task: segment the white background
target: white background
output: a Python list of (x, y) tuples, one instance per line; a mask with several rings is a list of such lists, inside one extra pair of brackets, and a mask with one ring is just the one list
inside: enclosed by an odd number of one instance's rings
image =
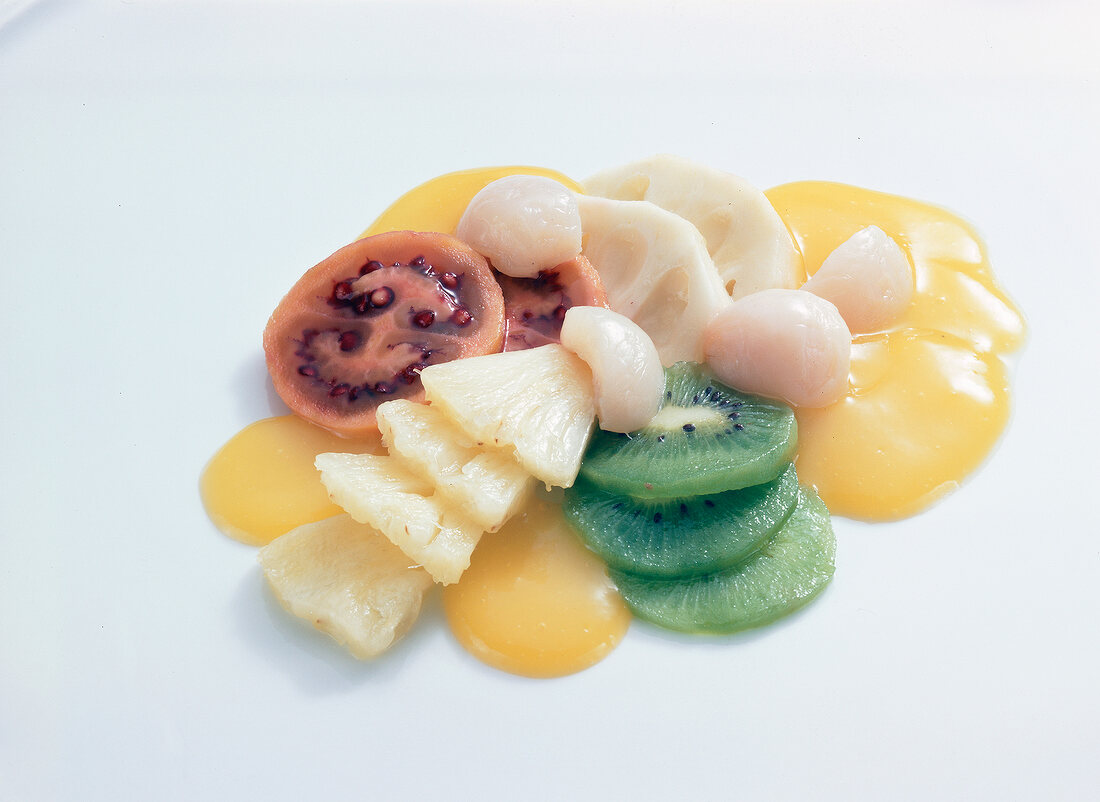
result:
[[(1095, 3), (1041, 2), (494, 3), (0, 2), (0, 494), (0, 800), (395, 799), (1080, 799), (1100, 785), (1100, 519), (1096, 513), (1097, 389), (1099, 59)], [(763, 187), (805, 178), (842, 181), (937, 202), (961, 212), (985, 233), (998, 277), (1028, 315), (1032, 336), (1018, 363), (1016, 416), (999, 450), (966, 487), (927, 513), (900, 524), (869, 526), (838, 519), (838, 571), (832, 587), (802, 615), (755, 634), (714, 641), (679, 638), (637, 624), (609, 660), (560, 681), (531, 681), (486, 669), (455, 645), (433, 605), (414, 634), (385, 659), (361, 665), (278, 609), (248, 548), (220, 535), (203, 515), (196, 484), (207, 458), (243, 425), (281, 409), (268, 393), (259, 336), (270, 310), (303, 270), (352, 239), (399, 194), (438, 173), (484, 165), (529, 162), (577, 176), (658, 152), (674, 152), (742, 175)]]

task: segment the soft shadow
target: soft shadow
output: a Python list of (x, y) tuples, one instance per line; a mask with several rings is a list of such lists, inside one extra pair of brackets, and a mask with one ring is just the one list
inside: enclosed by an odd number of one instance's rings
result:
[(433, 631), (443, 624), (438, 592), (433, 589), (426, 598), (420, 617), (408, 634), (383, 655), (369, 660), (358, 660), (327, 635), (286, 611), (276, 599), (258, 566), (244, 577), (237, 592), (234, 607), (237, 612), (236, 626), (242, 642), (291, 679), (302, 692), (313, 697), (324, 697), (349, 691), (366, 684), (390, 683), (402, 673), (408, 661), (424, 651)]
[(36, 28), (46, 24), (51, 15), (55, 16), (76, 5), (75, 0), (13, 0), (0, 8), (0, 45), (6, 44), (18, 38), (31, 36)]
[(740, 632), (724, 635), (683, 633), (662, 628), (640, 619), (632, 620), (631, 629), (651, 639), (675, 644), (689, 648), (707, 649), (714, 650), (740, 647), (773, 637), (787, 628), (797, 626), (802, 618), (811, 614), (814, 607), (820, 604), (831, 593), (831, 582), (806, 604), (774, 621)]
[[(234, 396), (240, 406), (240, 412), (245, 419), (255, 419), (266, 417), (288, 415), (290, 410), (275, 391), (267, 370), (266, 362), (262, 353), (257, 353), (251, 355), (239, 365), (234, 375)], [(261, 396), (257, 391), (262, 386), (265, 393)]]

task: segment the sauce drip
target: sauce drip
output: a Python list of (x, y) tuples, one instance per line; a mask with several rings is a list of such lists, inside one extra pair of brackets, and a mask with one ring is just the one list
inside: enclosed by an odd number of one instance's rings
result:
[(380, 438), (357, 440), (342, 438), (292, 415), (264, 419), (248, 426), (228, 441), (207, 464), (200, 481), (201, 495), (209, 518), (227, 535), (250, 545), (265, 545), (280, 535), (298, 526), (340, 514), (344, 511), (331, 502), (313, 463), (317, 454), (327, 452), (383, 453)]
[(409, 191), (392, 204), (363, 232), (362, 237), (398, 230), (407, 230), (453, 234), (462, 216), (473, 197), (489, 183), (503, 177), (516, 174), (548, 177), (575, 191), (581, 191), (578, 184), (562, 174), (545, 168), (529, 166), (512, 166), (473, 169), (451, 173), (432, 179)]
[(559, 500), (538, 496), (498, 532), (483, 536), (469, 566), (457, 584), (443, 588), (443, 602), (447, 619), (456, 638), (473, 656), (499, 669), (530, 677), (556, 677), (584, 670), (605, 657), (622, 640), (632, 618), (601, 561), (585, 548), (564, 520)]
[(1002, 356), (1022, 346), (1026, 330), (1021, 314), (995, 282), (984, 246), (974, 229), (944, 209), (909, 199), (836, 183), (800, 182), (773, 188), (766, 193), (792, 233), (803, 254), (808, 275), (813, 275), (832, 251), (861, 228), (877, 224), (906, 251), (914, 267), (916, 288), (910, 307), (886, 330), (854, 339), (848, 397), (825, 409), (796, 409), (799, 431), (798, 473), (802, 481), (815, 487), (833, 514), (868, 520), (891, 520), (915, 514), (952, 489), (981, 464), (999, 438), (1010, 416), (1010, 387)]

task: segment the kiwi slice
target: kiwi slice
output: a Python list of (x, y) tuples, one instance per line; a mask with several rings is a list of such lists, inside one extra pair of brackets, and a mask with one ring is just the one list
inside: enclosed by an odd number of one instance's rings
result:
[(640, 498), (681, 498), (719, 493), (773, 481), (793, 458), (797, 442), (797, 428), (793, 411), (783, 403), (740, 393), (721, 384), (700, 364), (680, 362), (665, 370), (665, 398), (660, 413), (645, 427), (628, 435), (600, 430), (594, 435), (585, 454), (579, 474), (603, 490)]
[(834, 573), (835, 539), (828, 510), (812, 490), (802, 488), (795, 509), (788, 520), (757, 554), (732, 569), (696, 577), (668, 580), (615, 571), (611, 574), (627, 604), (638, 617), (665, 628), (692, 633), (731, 633), (769, 623), (807, 603), (827, 585)]
[(795, 507), (799, 492), (798, 478), (792, 464), (775, 480), (769, 483), (718, 494), (671, 500), (659, 499), (646, 500), (605, 492), (583, 479), (566, 491), (563, 509), (566, 518), (588, 547), (613, 569), (631, 573), (663, 578), (684, 577), (720, 571), (735, 565), (755, 553), (786, 521)]

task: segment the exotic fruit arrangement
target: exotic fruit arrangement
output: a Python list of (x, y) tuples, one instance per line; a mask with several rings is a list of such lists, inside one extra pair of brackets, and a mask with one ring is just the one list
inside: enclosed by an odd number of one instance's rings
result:
[(442, 176), (399, 198), (361, 237), (305, 272), (274, 311), (262, 337), (272, 384), (293, 414), (259, 421), (230, 440), (207, 465), (201, 488), (208, 514), (224, 533), (256, 546), (270, 588), (289, 612), (325, 631), (360, 659), (382, 654), (415, 624), (425, 595), (440, 587), (448, 624), (465, 649), (491, 666), (532, 677), (562, 676), (589, 667), (615, 649), (634, 617), (681, 632), (715, 635), (761, 626), (806, 605), (833, 579), (836, 545), (831, 515), (886, 522), (922, 511), (976, 470), (1003, 432), (1011, 410), (1005, 356), (1022, 346), (1022, 316), (996, 284), (977, 233), (955, 215), (921, 202), (839, 184), (801, 181), (762, 192), (736, 176), (671, 156), (656, 156), (575, 182), (549, 169), (524, 167), (479, 169)]

